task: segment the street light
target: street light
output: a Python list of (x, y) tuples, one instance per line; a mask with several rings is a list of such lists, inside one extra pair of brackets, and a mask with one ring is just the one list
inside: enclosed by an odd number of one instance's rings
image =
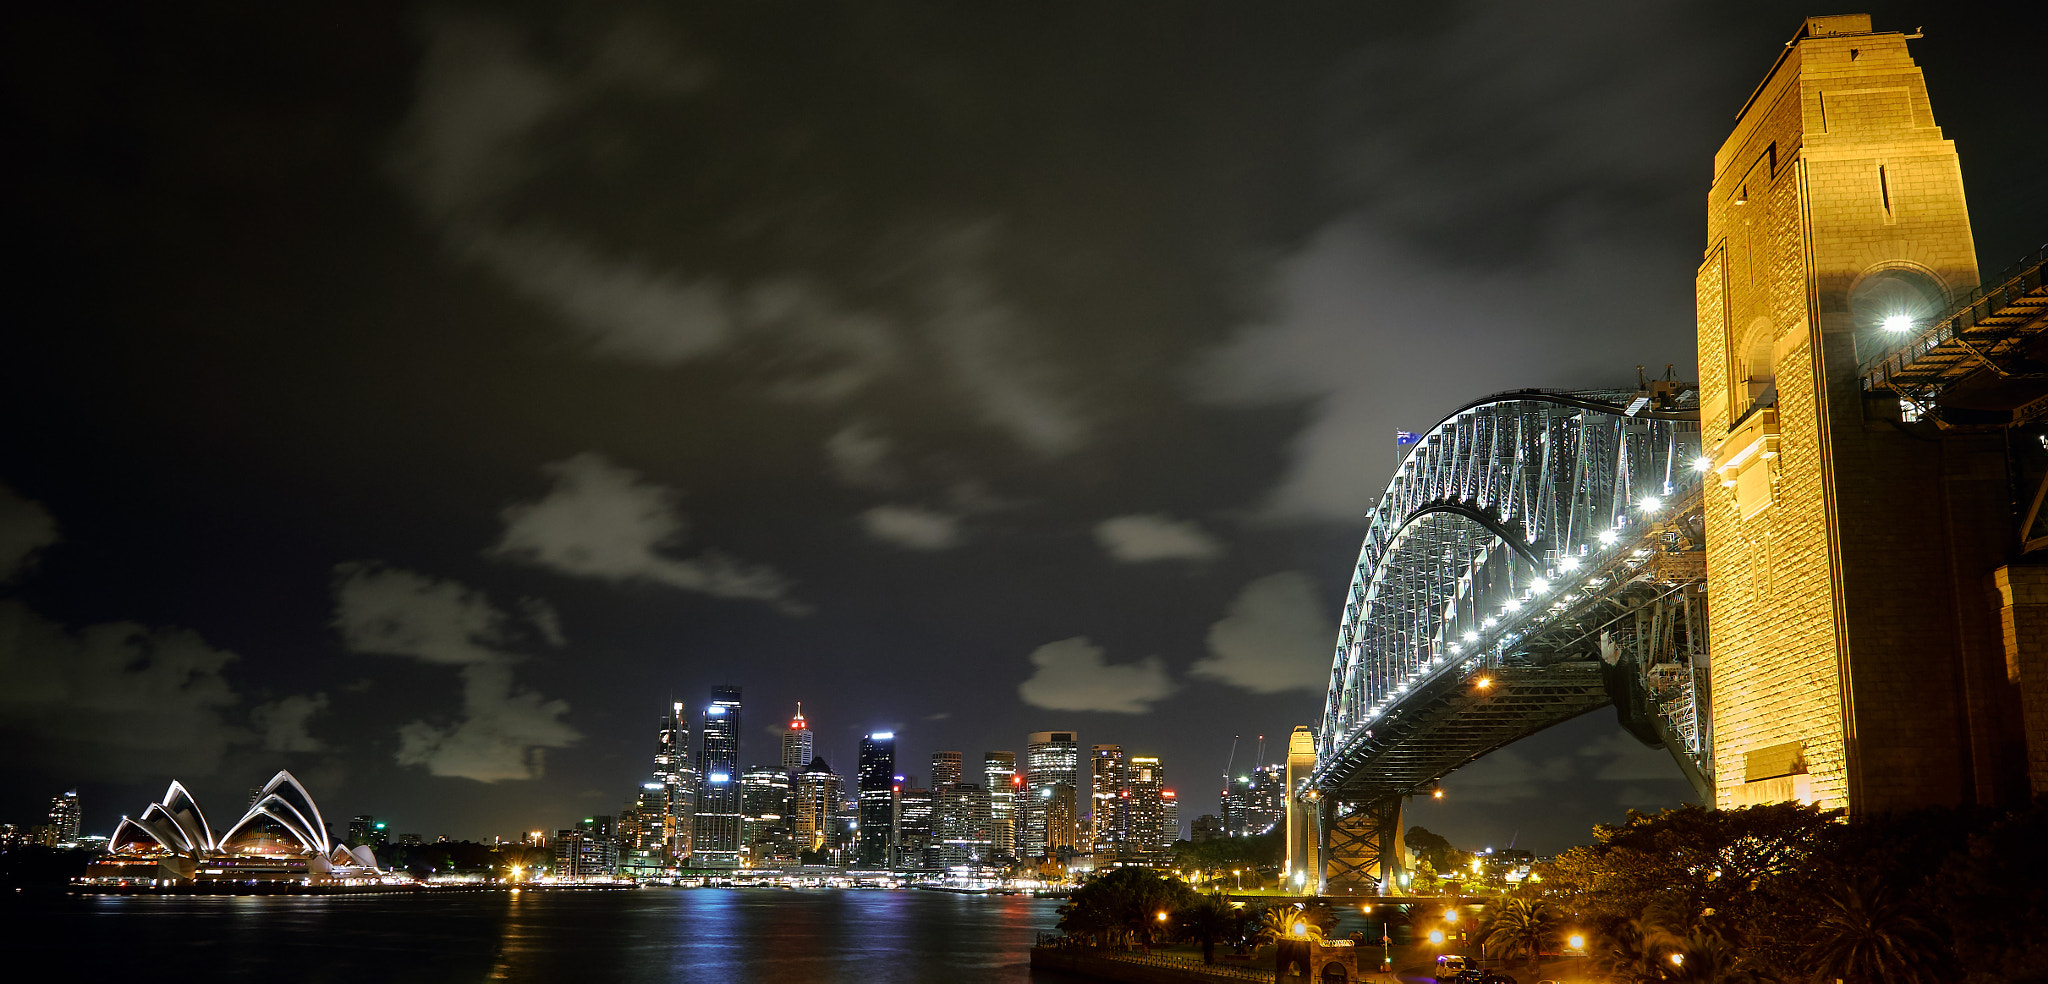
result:
[(1439, 929), (1432, 929), (1429, 934), (1429, 939), (1432, 945), (1440, 945), (1444, 943), (1445, 939), (1445, 934), (1443, 930)]

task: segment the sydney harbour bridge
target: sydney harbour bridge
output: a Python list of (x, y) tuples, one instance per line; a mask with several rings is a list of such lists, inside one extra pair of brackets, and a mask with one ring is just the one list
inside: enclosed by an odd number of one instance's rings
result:
[(1315, 817), (1321, 858), (1295, 866), (1300, 890), (1319, 868), (1324, 892), (1398, 891), (1402, 799), (1428, 790), (1444, 774), (1530, 734), (1600, 707), (1614, 705), (1625, 728), (1647, 744), (1663, 744), (1704, 799), (1710, 790), (1711, 738), (1707, 722), (1701, 443), (1696, 389), (1684, 384), (1652, 381), (1636, 391), (1514, 391), (1460, 408), (1421, 437), (1372, 511), (1339, 628), (1332, 678), (1300, 812)]

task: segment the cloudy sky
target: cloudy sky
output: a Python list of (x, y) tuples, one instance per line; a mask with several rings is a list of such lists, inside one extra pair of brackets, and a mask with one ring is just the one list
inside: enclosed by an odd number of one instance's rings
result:
[[(1637, 365), (1692, 371), (1692, 295), (1712, 151), (1802, 15), (1821, 11), (1783, 3), (1044, 5), (594, 3), (196, 5), (10, 11), (4, 31), (14, 254), (0, 363), (0, 819), (31, 822), (53, 793), (78, 785), (100, 831), (179, 777), (223, 813), (280, 766), (303, 777), (331, 816), (370, 811), (426, 836), (511, 834), (615, 809), (650, 769), (653, 725), (669, 697), (702, 705), (715, 684), (745, 688), (744, 760), (773, 761), (773, 732), (802, 699), (829, 761), (849, 770), (858, 734), (894, 728), (913, 775), (933, 749), (1020, 749), (1027, 731), (1055, 729), (1161, 756), (1191, 815), (1209, 811), (1235, 735), (1239, 766), (1317, 716), (1361, 515), (1396, 463), (1391, 438), (1489, 391), (1632, 384)], [(2042, 30), (1975, 9), (1878, 6), (1880, 28), (1914, 29), (1938, 117), (1961, 150), (1983, 265), (1998, 269), (2048, 236), (2048, 157), (2032, 69)], [(1669, 759), (1628, 740), (1602, 711), (1476, 763), (1412, 817), (1466, 845), (1565, 847), (1597, 822), (1688, 795)]]

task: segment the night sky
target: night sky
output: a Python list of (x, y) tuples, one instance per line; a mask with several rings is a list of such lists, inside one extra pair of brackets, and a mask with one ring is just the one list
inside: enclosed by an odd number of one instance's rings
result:
[[(1022, 751), (1027, 731), (1059, 729), (1163, 758), (1186, 823), (1213, 805), (1235, 734), (1238, 772), (1320, 714), (1338, 612), (1369, 506), (1396, 465), (1395, 429), (1423, 430), (1464, 402), (1508, 388), (1633, 386), (1637, 366), (1693, 372), (1693, 292), (1712, 154), (1801, 17), (1840, 10), (1779, 3), (1101, 4), (364, 4), (21, 4), (0, 23), (7, 117), (8, 300), (0, 309), (0, 820), (38, 823), (53, 793), (82, 788), (88, 830), (105, 833), (179, 777), (219, 816), (282, 766), (304, 779), (331, 819), (368, 811), (426, 837), (511, 835), (617, 809), (650, 770), (655, 723), (671, 695), (700, 711), (715, 684), (745, 688), (744, 765), (777, 760), (776, 734), (800, 699), (829, 762), (850, 776), (859, 734), (895, 729), (904, 772), (925, 777), (932, 749)], [(1938, 121), (1959, 147), (1983, 266), (1995, 271), (2048, 238), (2048, 135), (2038, 75), (2043, 18), (1932, 3), (1868, 5), (1880, 29), (1914, 29)], [(1664, 752), (1641, 748), (1603, 710), (1486, 758), (1408, 815), (1461, 845), (1563, 849), (1627, 809), (1673, 806), (1691, 794)]]

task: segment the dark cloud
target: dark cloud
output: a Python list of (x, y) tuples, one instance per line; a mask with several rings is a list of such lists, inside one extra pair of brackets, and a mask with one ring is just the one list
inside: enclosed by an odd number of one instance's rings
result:
[(0, 584), (19, 576), (27, 570), (40, 550), (58, 541), (58, 529), (54, 519), (40, 504), (22, 497), (4, 485), (0, 485)]

